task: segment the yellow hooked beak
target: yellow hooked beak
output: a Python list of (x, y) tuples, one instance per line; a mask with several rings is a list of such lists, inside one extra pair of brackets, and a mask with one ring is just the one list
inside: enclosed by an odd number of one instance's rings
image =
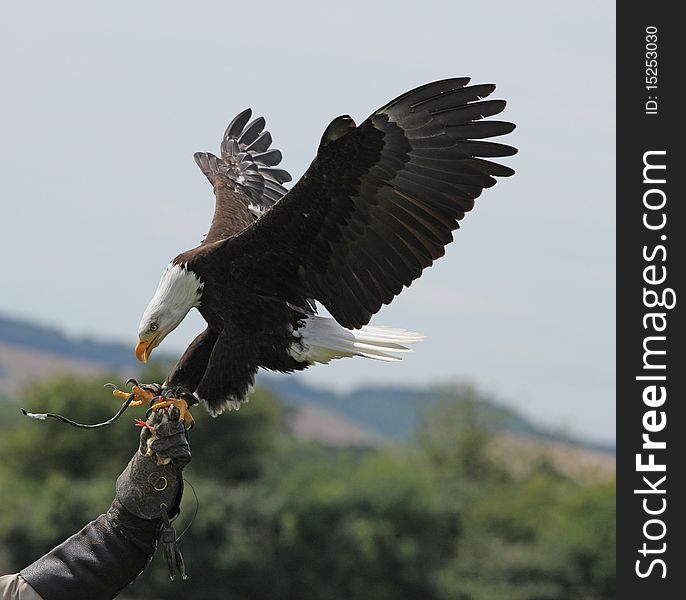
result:
[(137, 359), (143, 363), (147, 363), (149, 357), (153, 349), (157, 346), (157, 341), (160, 335), (158, 335), (146, 342), (139, 338), (138, 344), (135, 349), (135, 354)]

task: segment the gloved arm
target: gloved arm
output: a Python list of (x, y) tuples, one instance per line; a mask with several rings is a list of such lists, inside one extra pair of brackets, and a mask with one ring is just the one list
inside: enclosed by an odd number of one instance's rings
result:
[[(183, 424), (178, 421), (178, 409), (172, 407), (153, 413), (141, 433), (139, 449), (117, 481), (115, 498), (108, 512), (100, 516), (48, 553), (21, 571), (20, 575), (45, 600), (96, 600), (113, 598), (146, 567), (154, 553), (159, 536), (172, 537), (167, 521), (178, 513), (183, 490), (181, 472), (190, 459), (190, 450)], [(170, 557), (177, 560), (177, 566), (183, 567), (174, 551), (174, 547), (169, 546)]]

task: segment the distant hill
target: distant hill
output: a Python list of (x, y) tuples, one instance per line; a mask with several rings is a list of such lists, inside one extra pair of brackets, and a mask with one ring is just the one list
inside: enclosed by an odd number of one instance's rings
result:
[(315, 405), (344, 416), (351, 421), (357, 423), (387, 439), (403, 440), (415, 433), (425, 411), (449, 401), (458, 401), (478, 400), (480, 422), (487, 423), (492, 430), (522, 437), (579, 446), (595, 451), (612, 454), (614, 446), (588, 442), (563, 433), (535, 425), (511, 409), (502, 406), (492, 399), (485, 397), (470, 386), (450, 385), (431, 388), (395, 387), (364, 387), (342, 394), (303, 385), (296, 377), (268, 375), (260, 379), (262, 383), (290, 405), (295, 406)]
[(140, 367), (130, 349), (122, 345), (91, 340), (70, 338), (58, 330), (23, 321), (8, 318), (0, 315), (0, 397), (12, 398), (16, 396), (23, 385), (38, 378), (45, 378), (61, 373), (76, 373), (84, 375), (93, 375), (103, 371), (129, 374), (137, 372)]
[[(474, 396), (474, 390), (468, 387), (456, 386), (426, 388), (364, 387), (342, 395), (303, 385), (297, 377), (263, 374), (258, 381), (295, 409), (294, 430), (303, 437), (336, 444), (353, 443), (357, 444), (406, 439), (415, 433), (425, 411), (447, 400), (460, 401)], [(68, 337), (58, 330), (0, 316), (0, 397), (17, 398), (21, 386), (30, 381), (65, 372), (89, 375), (105, 372), (120, 372), (124, 378), (136, 374), (140, 368), (130, 348), (123, 345)], [(605, 453), (613, 453), (613, 447), (589, 443), (535, 425), (515, 412), (499, 405), (494, 400), (478, 396), (481, 416), (496, 431), (531, 439), (562, 443)]]
[(45, 353), (57, 355), (64, 359), (84, 360), (101, 364), (113, 370), (132, 369), (137, 368), (137, 363), (131, 349), (123, 345), (85, 339), (71, 339), (58, 330), (37, 325), (24, 321), (10, 319), (0, 315), (0, 344), (39, 351)]

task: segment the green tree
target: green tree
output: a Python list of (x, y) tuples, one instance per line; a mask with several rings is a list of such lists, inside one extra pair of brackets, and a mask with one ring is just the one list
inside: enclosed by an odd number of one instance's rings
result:
[[(144, 418), (144, 408), (131, 408), (112, 426), (95, 430), (77, 429), (54, 420), (38, 421), (23, 418), (0, 437), (0, 507), (0, 536), (1, 556), (11, 550), (7, 565), (0, 565), (3, 571), (19, 568), (51, 548), (107, 509), (114, 495), (114, 482), (138, 446), (138, 430), (133, 423), (133, 418)], [(268, 394), (258, 391), (253, 395), (251, 409), (214, 421), (198, 407), (193, 411), (198, 417), (197, 429), (191, 433), (194, 458), (184, 475), (192, 481), (204, 475), (213, 480), (227, 483), (258, 477), (278, 435), (280, 409), (275, 399)], [(86, 423), (100, 422), (110, 417), (120, 405), (102, 385), (103, 378), (85, 379), (65, 376), (31, 386), (24, 393), (20, 405), (32, 412), (55, 412)], [(192, 495), (188, 494), (184, 505), (190, 505)]]
[[(493, 450), (492, 418), (498, 418), (472, 387), (446, 393), (438, 407), (428, 414), (418, 439), (409, 444), (366, 448), (335, 448), (294, 440), (286, 431), (288, 416), (275, 397), (258, 390), (241, 410), (212, 420), (201, 408), (195, 408), (196, 425), (190, 436), (194, 459), (183, 474), (197, 494), (199, 507), (196, 519), (180, 542), (192, 578), (186, 582), (169, 582), (160, 554), (125, 593), (129, 598), (164, 599), (182, 595), (189, 600), (220, 597), (237, 600), (284, 599), (298, 600), (368, 598), (372, 600), (608, 600), (614, 597), (614, 489), (612, 484), (587, 484), (560, 474), (552, 462), (541, 461), (523, 472), (514, 472)], [(131, 418), (144, 414), (135, 408), (112, 427), (96, 431), (77, 430), (56, 422), (19, 421), (0, 438), (0, 564), (0, 570), (9, 571), (27, 564), (109, 507), (114, 491), (114, 482), (138, 444)], [(98, 380), (62, 378), (32, 388), (24, 395), (24, 406), (35, 412), (55, 411), (85, 422), (103, 421), (118, 407)], [(188, 485), (177, 526), (181, 534), (196, 508), (194, 493)], [(141, 380), (161, 380), (161, 373), (148, 372)]]

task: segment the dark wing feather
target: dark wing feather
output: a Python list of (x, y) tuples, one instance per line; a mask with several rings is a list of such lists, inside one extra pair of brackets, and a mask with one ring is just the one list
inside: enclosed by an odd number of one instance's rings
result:
[(282, 184), (291, 180), (291, 176), (283, 169), (272, 168), (280, 163), (282, 156), (278, 149), (269, 149), (272, 139), (269, 132), (264, 131), (265, 119), (260, 117), (248, 123), (252, 113), (251, 109), (246, 109), (234, 118), (226, 129), (221, 145), (221, 158), (209, 153), (195, 153), (194, 159), (213, 186), (216, 199), (213, 221), (203, 243), (207, 244), (235, 235), (251, 224), (279, 200), (287, 191)]
[(208, 326), (208, 328), (196, 337), (186, 350), (166, 379), (164, 383), (164, 388), (183, 387), (191, 392), (195, 392), (199, 384), (203, 378), (212, 352), (220, 332), (212, 327)]
[(254, 336), (246, 336), (239, 327), (226, 324), (224, 328), (218, 337), (212, 348), (205, 372), (195, 391), (196, 395), (214, 417), (227, 409), (237, 410), (246, 399), (255, 382), (255, 377), (258, 367), (258, 352)]
[(343, 327), (359, 328), (443, 253), (460, 221), (484, 188), (494, 186), (497, 177), (511, 176), (513, 169), (487, 160), (516, 154), (514, 147), (480, 140), (512, 132), (514, 124), (481, 119), (501, 113), (506, 103), (500, 100), (481, 101), (496, 88), (492, 85), (468, 85), (468, 78), (438, 81), (410, 91), (381, 108), (356, 128), (349, 117), (338, 117), (326, 130), (316, 158), (298, 183), (270, 212), (241, 234), (218, 246), (216, 250), (251, 287), (295, 301), (297, 293), (319, 300)]

